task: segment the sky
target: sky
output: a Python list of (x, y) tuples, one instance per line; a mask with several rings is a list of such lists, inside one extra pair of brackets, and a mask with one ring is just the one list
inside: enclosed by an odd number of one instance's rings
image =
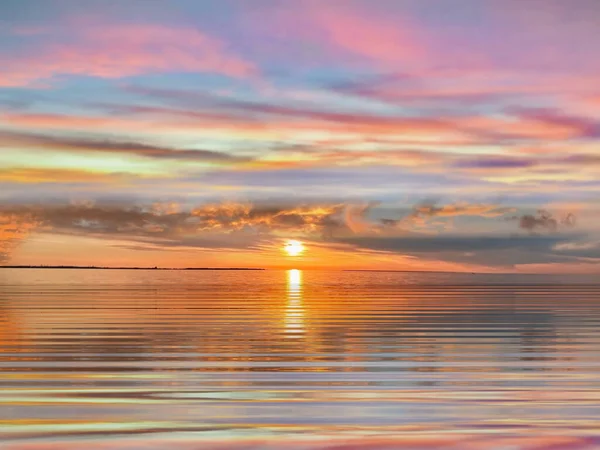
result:
[[(505, 272), (600, 273), (600, 3), (596, 0), (328, 0), (45, 0), (3, 0), (0, 4), (0, 264), (95, 265), (120, 266), (314, 268)], [(282, 250), (290, 238), (304, 243), (304, 252), (293, 257)]]

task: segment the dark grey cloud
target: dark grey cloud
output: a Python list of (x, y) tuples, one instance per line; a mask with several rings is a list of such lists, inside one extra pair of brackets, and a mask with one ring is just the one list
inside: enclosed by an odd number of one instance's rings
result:
[(435, 253), (444, 251), (449, 252), (489, 251), (526, 248), (534, 250), (548, 250), (558, 243), (566, 241), (569, 237), (559, 236), (442, 236), (408, 234), (404, 236), (353, 236), (336, 239), (337, 242), (356, 245), (360, 247), (376, 250), (392, 251), (402, 253)]
[(528, 264), (561, 263), (576, 262), (585, 257), (600, 257), (600, 251), (579, 250), (577, 249), (558, 251), (557, 247), (564, 245), (574, 239), (581, 239), (581, 235), (530, 235), (462, 236), (458, 235), (454, 236), (418, 235), (412, 233), (402, 236), (371, 236), (367, 237), (351, 236), (335, 239), (335, 242), (352, 245), (358, 248), (390, 252), (418, 257), (433, 258), (451, 262), (505, 268), (511, 268), (517, 265)]
[(585, 237), (581, 237), (565, 242), (558, 243), (554, 248), (556, 252), (562, 255), (574, 256), (588, 258), (597, 259), (600, 265), (600, 236), (587, 236)]
[(570, 213), (561, 218), (556, 218), (551, 212), (544, 210), (540, 210), (535, 214), (525, 214), (518, 216), (513, 216), (506, 219), (510, 221), (517, 221), (519, 228), (530, 232), (543, 231), (556, 232), (561, 226), (570, 227), (574, 226), (576, 222), (576, 218), (574, 214)]

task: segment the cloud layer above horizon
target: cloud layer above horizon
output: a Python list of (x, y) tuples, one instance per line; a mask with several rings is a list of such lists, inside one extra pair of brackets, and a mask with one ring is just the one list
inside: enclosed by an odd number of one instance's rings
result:
[(169, 265), (245, 265), (275, 267), (291, 265), (277, 250), (286, 238), (302, 238), (314, 249), (295, 265), (433, 270), (540, 271), (600, 272), (600, 96), (599, 3), (593, 0), (569, 3), (557, 0), (483, 2), (476, 0), (445, 1), (389, 0), (316, 1), (256, 0), (251, 2), (174, 0), (170, 2), (99, 0), (5, 0), (0, 9), (0, 263), (145, 265), (149, 257)]

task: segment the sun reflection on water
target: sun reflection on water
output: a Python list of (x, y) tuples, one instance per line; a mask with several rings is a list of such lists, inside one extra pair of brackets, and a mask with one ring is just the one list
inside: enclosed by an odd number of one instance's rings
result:
[(285, 311), (285, 332), (292, 337), (298, 337), (304, 333), (304, 309), (302, 295), (302, 271), (295, 269), (287, 270), (287, 303)]

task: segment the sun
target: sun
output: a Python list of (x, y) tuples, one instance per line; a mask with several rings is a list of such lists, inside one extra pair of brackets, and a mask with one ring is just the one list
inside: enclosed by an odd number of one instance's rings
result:
[(305, 248), (303, 244), (299, 241), (295, 240), (289, 240), (285, 243), (284, 247), (284, 251), (290, 256), (298, 256), (302, 254), (305, 250)]

